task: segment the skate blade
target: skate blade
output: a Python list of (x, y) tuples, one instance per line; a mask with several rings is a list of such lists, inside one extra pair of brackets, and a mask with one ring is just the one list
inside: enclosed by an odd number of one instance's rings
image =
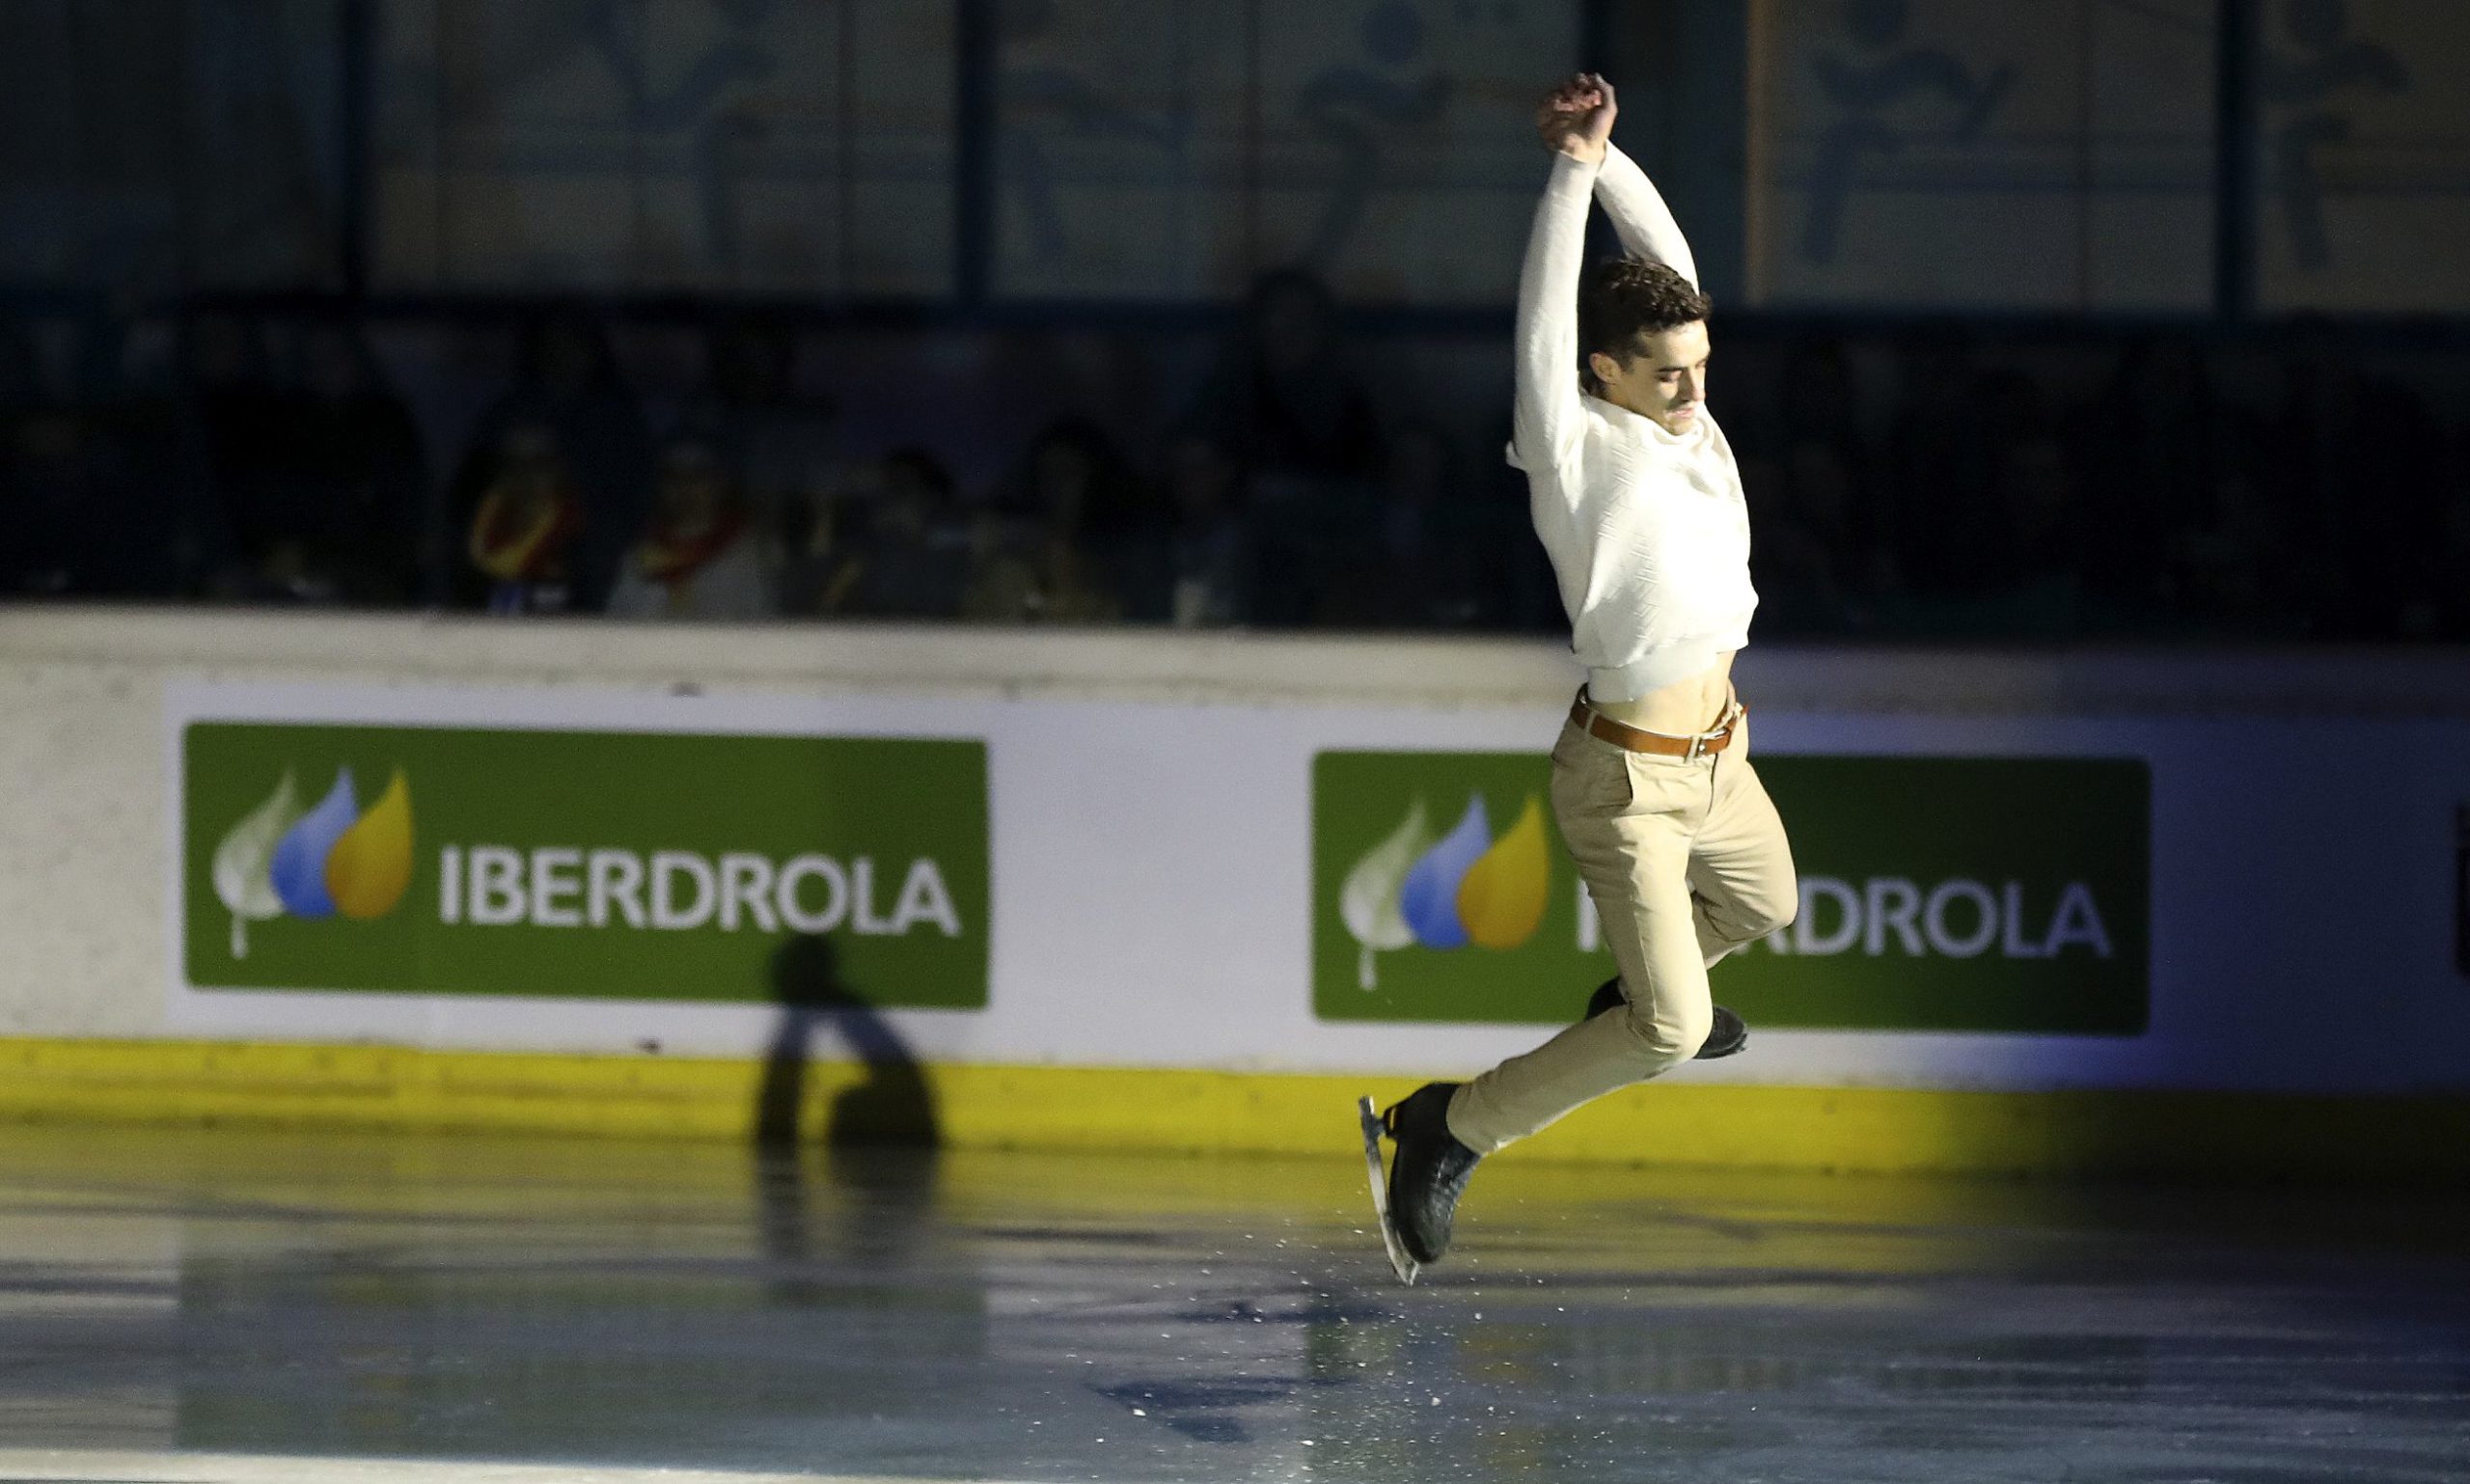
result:
[(1400, 1240), (1388, 1205), (1386, 1171), (1380, 1143), (1385, 1132), (1373, 1099), (1368, 1095), (1359, 1100), (1358, 1108), (1371, 1196), (1390, 1265), (1403, 1285), (1414, 1285), (1421, 1267), (1406, 1251)]

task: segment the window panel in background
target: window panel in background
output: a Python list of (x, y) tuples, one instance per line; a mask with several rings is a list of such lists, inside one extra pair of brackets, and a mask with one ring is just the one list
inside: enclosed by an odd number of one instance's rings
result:
[(343, 169), (339, 102), (340, 3), (326, 0), (0, 0), (0, 282), (14, 287), (113, 290), (142, 296), (187, 290), (327, 289), (340, 285)]
[(1225, 299), (1269, 267), (1303, 265), (1351, 303), (1442, 308), (1507, 305), (1543, 168), (1530, 124), (1535, 97), (1578, 57), (1581, 6), (1490, 0), (1270, 0), (1206, 6), (1006, 0), (995, 87), (999, 129), (995, 289), (1007, 297), (1174, 302)]
[(1922, 310), (2202, 312), (2213, 304), (2217, 24), (2215, 0), (2040, 0), (2026, 7), (1963, 0), (1755, 0), (1751, 44), (1750, 284), (1753, 300), (1774, 307), (1848, 307)]
[(996, 120), (995, 227), (990, 282), (996, 295), (1020, 299), (1184, 301), (1223, 297), (1239, 290), (1249, 270), (1245, 206), (1250, 12), (1249, 4), (1159, 5), (1150, 0), (997, 0), (998, 32), (992, 86)]
[(2470, 5), (2424, 0), (2267, 0), (2257, 58), (2258, 300), (2263, 309), (2403, 313), (2470, 310), (2470, 266), (2458, 250), (2470, 228), (2470, 96), (2459, 85), (2464, 63), (2470, 63)]
[(955, 126), (952, 7), (892, 0), (566, 0), (512, 5), (465, 0), (396, 0), (385, 7), (379, 51), (376, 280), (391, 289), (610, 290), (801, 295), (944, 295), (952, 284), (951, 209)]
[(1349, 301), (1439, 307), (1505, 308), (1513, 302), (1520, 261), (1548, 163), (1534, 136), (1533, 112), (1544, 90), (1576, 69), (1580, 47), (1580, 6), (1498, 0), (1330, 2), (1326, 0), (1264, 0), (1261, 179), (1271, 183), (1260, 203), (1264, 266), (1293, 262), (1312, 268)]

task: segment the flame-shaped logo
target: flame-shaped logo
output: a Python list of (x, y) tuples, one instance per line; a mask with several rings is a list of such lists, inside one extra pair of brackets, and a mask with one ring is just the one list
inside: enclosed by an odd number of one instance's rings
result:
[(399, 768), (395, 771), (385, 791), (361, 818), (337, 840), (327, 858), (324, 870), (327, 894), (343, 917), (359, 921), (375, 920), (393, 911), (409, 889), (413, 865), (413, 827), (407, 776)]
[(248, 956), (246, 923), (285, 916), (313, 920), (338, 916), (366, 921), (396, 910), (408, 889), (413, 871), (414, 829), (408, 778), (397, 768), (387, 788), (365, 813), (358, 808), (351, 770), (343, 766), (322, 801), (303, 811), (293, 776), (288, 769), (271, 795), (233, 826), (217, 847), (211, 871), (218, 897), (233, 915), (231, 945), (234, 959)]
[(359, 816), (350, 769), (341, 768), (334, 785), (322, 801), (297, 820), (277, 843), (270, 862), (270, 874), (276, 894), (288, 914), (308, 921), (331, 917), (337, 909), (326, 886), (326, 866), (336, 844), (353, 826)]
[(1473, 947), (1506, 950), (1523, 946), (1540, 927), (1550, 891), (1550, 854), (1541, 800), (1530, 794), (1516, 823), (1496, 841), (1484, 797), (1474, 793), (1449, 834), (1434, 839), (1423, 801), (1415, 800), (1398, 828), (1356, 863), (1341, 889), (1341, 915), (1360, 949), (1358, 984), (1367, 991), (1378, 987), (1375, 953), (1415, 945), (1439, 950)]
[(1521, 948), (1538, 930), (1545, 911), (1549, 888), (1549, 854), (1541, 801), (1530, 795), (1517, 822), (1468, 869), (1459, 886), (1456, 904), (1458, 919), (1470, 942), (1489, 950)]

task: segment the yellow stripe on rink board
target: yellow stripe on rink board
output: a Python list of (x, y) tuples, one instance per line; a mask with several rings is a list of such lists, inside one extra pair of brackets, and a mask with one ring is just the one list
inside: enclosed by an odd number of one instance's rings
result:
[(142, 1479), (153, 1484), (937, 1484), (934, 1480), (809, 1474), (765, 1473), (591, 1465), (540, 1466), (453, 1460), (299, 1457), (134, 1450), (0, 1447), (0, 1468), (9, 1479), (59, 1484), (89, 1480), (111, 1484)]
[[(2448, 1177), (2470, 1173), (2470, 1098), (2296, 1098), (2264, 1094), (2092, 1091), (2026, 1093), (1693, 1085), (1678, 1078), (1606, 1098), (1505, 1156), (1524, 1160), (1876, 1172), (2219, 1174), (2348, 1178), (2361, 1175)], [(367, 1046), (0, 1039), (0, 1118), (40, 1121), (746, 1139), (755, 1129), (765, 1072), (760, 1060), (443, 1051)], [(1355, 1154), (1354, 1100), (1366, 1091), (1386, 1102), (1412, 1089), (1411, 1078), (945, 1064), (922, 1071), (944, 1140), (950, 1147), (1251, 1154)], [(839, 1061), (808, 1065), (799, 1095), (801, 1130), (818, 1135), (844, 1092), (864, 1104), (867, 1069)]]

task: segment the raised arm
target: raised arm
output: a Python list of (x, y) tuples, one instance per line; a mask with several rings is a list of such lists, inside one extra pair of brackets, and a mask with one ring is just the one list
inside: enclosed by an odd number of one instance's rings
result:
[(1565, 153), (1556, 153), (1533, 223), (1521, 276), (1516, 321), (1514, 446), (1520, 466), (1533, 473), (1565, 465), (1583, 434), (1586, 422), (1579, 396), (1577, 301), (1581, 273), (1587, 209), (1598, 167)]
[(1534, 216), (1521, 276), (1516, 322), (1514, 461), (1532, 474), (1566, 466), (1583, 435), (1586, 422), (1578, 385), (1578, 350), (1577, 301), (1582, 269), (1587, 208), (1603, 160), (1616, 106), (1609, 86), (1584, 75), (1553, 91), (1538, 115), (1539, 133), (1554, 151), (1551, 170)]
[(1619, 149), (1607, 144), (1606, 159), (1595, 180), (1595, 198), (1605, 209), (1627, 255), (1658, 261), (1675, 269), (1696, 289), (1699, 281), (1688, 241), (1662, 197), (1637, 163)]

